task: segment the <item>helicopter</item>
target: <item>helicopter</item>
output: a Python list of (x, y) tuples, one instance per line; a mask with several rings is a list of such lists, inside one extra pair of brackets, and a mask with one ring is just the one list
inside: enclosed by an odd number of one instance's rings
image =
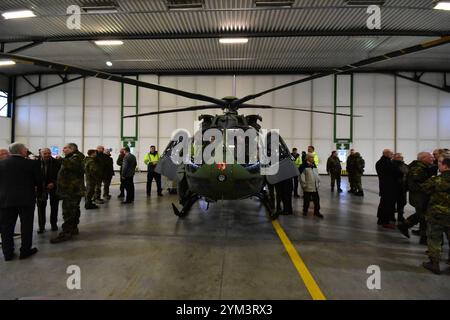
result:
[[(272, 202), (263, 187), (267, 184), (274, 184), (294, 177), (299, 174), (286, 144), (279, 135), (276, 144), (271, 145), (273, 134), (264, 136), (262, 140), (267, 150), (274, 150), (277, 161), (263, 164), (260, 157), (243, 163), (220, 161), (199, 164), (188, 160), (183, 163), (175, 162), (174, 158), (180, 145), (188, 146), (192, 145), (191, 137), (181, 135), (177, 138), (171, 140), (164, 151), (155, 170), (170, 179), (178, 182), (178, 189), (179, 199), (182, 206), (181, 211), (172, 203), (174, 214), (182, 218), (187, 215), (195, 202), (201, 198), (205, 199), (207, 203), (220, 200), (236, 200), (254, 197), (260, 198), (268, 210), (269, 215), (272, 219), (276, 219), (278, 215), (274, 212)], [(439, 39), (426, 42), (421, 44), (362, 60), (358, 62), (331, 69), (254, 94), (249, 95), (242, 98), (228, 97), (221, 99), (141, 81), (105, 72), (19, 55), (0, 52), (0, 57), (11, 59), (18, 63), (30, 64), (61, 72), (79, 74), (85, 76), (94, 77), (146, 88), (210, 103), (210, 105), (196, 106), (124, 116), (126, 118), (158, 115), (170, 113), (205, 110), (221, 108), (224, 114), (218, 115), (203, 114), (198, 117), (201, 122), (201, 134), (213, 128), (216, 133), (226, 134), (229, 129), (253, 130), (257, 131), (257, 137), (261, 137), (261, 125), (257, 122), (263, 119), (258, 115), (239, 115), (238, 110), (248, 108), (282, 110), (286, 110), (352, 117), (359, 117), (358, 115), (294, 108), (245, 104), (249, 101), (271, 92), (324, 77), (353, 71), (362, 67), (401, 56), (425, 50), (450, 43), (450, 36), (444, 36)], [(277, 169), (273, 174), (262, 174), (266, 166), (270, 167), (275, 165)], [(201, 150), (208, 148), (208, 144), (214, 143), (217, 148), (218, 142), (211, 139), (203, 145), (196, 147)], [(233, 148), (222, 139), (219, 148), (228, 149)], [(191, 152), (184, 150), (184, 158), (191, 158), (196, 151)], [(249, 138), (243, 144), (248, 144)]]

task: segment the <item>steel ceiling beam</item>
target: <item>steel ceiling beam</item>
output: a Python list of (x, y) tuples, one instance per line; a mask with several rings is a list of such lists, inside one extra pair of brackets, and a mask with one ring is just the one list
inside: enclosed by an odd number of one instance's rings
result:
[(14, 53), (17, 53), (21, 51), (35, 47), (43, 43), (42, 41), (33, 41), (33, 42), (19, 47), (9, 51), (7, 52), (12, 54)]
[(69, 83), (83, 78), (86, 76), (78, 76), (74, 78), (66, 80), (62, 80), (62, 81), (52, 85), (43, 87), (39, 85), (40, 86), (35, 86), (29, 79), (24, 76), (21, 77), (26, 81), (35, 89), (25, 94), (20, 95), (15, 97), (16, 100), (22, 98), (41, 92)]
[(395, 73), (396, 76), (400, 78), (404, 79), (423, 85), (442, 91), (449, 93), (450, 93), (450, 87), (445, 85), (445, 82), (443, 86), (440, 86), (426, 82), (421, 80), (416, 76), (410, 77), (403, 75), (399, 73)]
[(395, 36), (434, 37), (442, 37), (450, 34), (450, 30), (442, 31), (401, 30), (375, 30), (361, 29), (359, 30), (347, 30), (343, 31), (323, 30), (285, 31), (261, 32), (222, 32), (200, 33), (146, 33), (138, 34), (118, 33), (107, 35), (74, 35), (47, 37), (27, 37), (12, 39), (0, 39), (2, 43), (34, 42), (38, 43), (51, 42), (84, 41), (110, 40), (112, 39), (129, 40), (142, 40), (185, 39), (214, 39), (224, 37), (270, 38), (275, 37), (312, 37), (361, 36), (373, 37), (382, 36)]

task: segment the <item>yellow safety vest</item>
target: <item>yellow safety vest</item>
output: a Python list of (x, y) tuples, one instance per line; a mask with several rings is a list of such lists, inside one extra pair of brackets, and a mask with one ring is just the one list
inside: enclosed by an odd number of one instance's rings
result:
[(160, 158), (158, 153), (154, 154), (151, 154), (149, 153), (145, 155), (144, 159), (144, 163), (147, 165), (149, 165), (149, 163), (157, 163), (159, 161), (159, 157)]
[(302, 164), (302, 159), (301, 155), (297, 155), (299, 156), (295, 159), (295, 164), (298, 169)]
[(316, 166), (317, 168), (319, 163), (319, 158), (317, 152), (313, 152), (314, 158), (314, 162)]

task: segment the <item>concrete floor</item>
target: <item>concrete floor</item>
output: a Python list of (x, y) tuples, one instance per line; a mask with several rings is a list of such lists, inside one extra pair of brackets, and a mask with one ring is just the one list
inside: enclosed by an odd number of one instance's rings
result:
[[(116, 198), (118, 186), (112, 188), (113, 199), (96, 211), (82, 211), (80, 234), (75, 241), (54, 245), (48, 242), (54, 233), (48, 232), (43, 235), (35, 235), (34, 240), (40, 252), (29, 260), (0, 261), (0, 299), (33, 298), (66, 299), (312, 299), (260, 203), (255, 199), (211, 204), (207, 212), (204, 203), (196, 204), (188, 217), (180, 221), (172, 212), (170, 203), (178, 201), (175, 196), (145, 198), (145, 183), (138, 185), (135, 205), (121, 206)], [(395, 231), (381, 229), (376, 224), (376, 211), (378, 203), (377, 177), (365, 177), (366, 198), (358, 198), (345, 193), (340, 195), (329, 193), (329, 177), (322, 177), (321, 204), (325, 219), (321, 221), (311, 216), (305, 218), (301, 214), (302, 199), (294, 200), (295, 216), (281, 216), (280, 223), (291, 240), (327, 299), (448, 299), (450, 295), (449, 267), (442, 263), (445, 274), (437, 277), (420, 267), (426, 248), (417, 244), (418, 238), (407, 239)], [(81, 267), (81, 290), (68, 290), (66, 286), (68, 275), (66, 270), (71, 264)], [(365, 284), (369, 276), (366, 272), (369, 265), (378, 265), (381, 269), (381, 290), (369, 290)], [(145, 177), (142, 173), (135, 180), (145, 182)], [(412, 208), (408, 206), (406, 211), (412, 214)], [(343, 189), (347, 187), (345, 179)]]

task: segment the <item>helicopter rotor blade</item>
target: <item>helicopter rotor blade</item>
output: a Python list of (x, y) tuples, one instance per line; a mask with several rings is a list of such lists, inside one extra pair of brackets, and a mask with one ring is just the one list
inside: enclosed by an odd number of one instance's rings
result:
[(225, 101), (204, 95), (189, 92), (164, 86), (141, 81), (124, 77), (109, 73), (96, 70), (88, 69), (76, 66), (54, 62), (21, 55), (11, 54), (0, 52), (0, 58), (7, 58), (19, 63), (26, 64), (30, 64), (62, 72), (69, 72), (82, 75), (83, 76), (87, 76), (104, 79), (150, 89), (185, 97), (191, 99), (212, 103), (220, 106), (224, 106), (227, 104)]
[(240, 106), (239, 105), (239, 109), (248, 108), (266, 109), (285, 110), (299, 111), (303, 112), (316, 113), (323, 114), (336, 115), (350, 117), (363, 117), (360, 115), (355, 115), (342, 113), (334, 112), (321, 111), (306, 109), (297, 108), (285, 107), (276, 107), (265, 105), (256, 105), (244, 104)]
[(234, 101), (230, 105), (237, 107), (246, 102), (262, 96), (271, 92), (295, 85), (331, 75), (334, 75), (347, 72), (353, 70), (379, 62), (389, 60), (397, 57), (430, 49), (432, 48), (450, 43), (450, 36), (444, 36), (439, 39), (427, 42), (417, 45), (385, 54), (360, 61), (355, 63), (349, 64), (339, 68), (335, 68), (324, 72), (315, 74), (311, 76), (275, 87), (258, 93), (249, 95)]
[(132, 118), (146, 116), (156, 115), (172, 113), (180, 112), (195, 111), (221, 108), (221, 106), (217, 105), (204, 105), (202, 106), (194, 106), (182, 108), (164, 110), (160, 111), (151, 112), (139, 114), (124, 116), (122, 117), (125, 118)]

